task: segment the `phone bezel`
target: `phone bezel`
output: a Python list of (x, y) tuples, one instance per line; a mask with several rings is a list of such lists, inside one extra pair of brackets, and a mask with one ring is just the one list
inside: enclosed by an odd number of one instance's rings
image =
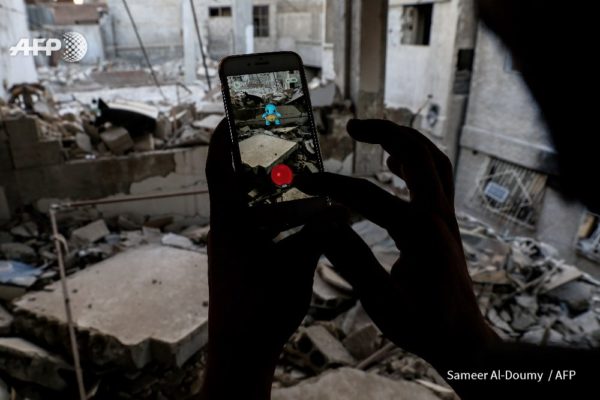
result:
[[(223, 58), (219, 65), (219, 74), (227, 119), (232, 143), (234, 168), (236, 172), (242, 171), (242, 164), (233, 116), (232, 104), (229, 92), (227, 77), (231, 76), (271, 72), (300, 70), (302, 88), (305, 94), (312, 137), (317, 155), (319, 172), (324, 172), (324, 169), (319, 140), (314, 119), (311, 100), (302, 59), (297, 53), (289, 51), (279, 51), (281, 52), (258, 53), (243, 55), (234, 55)], [(329, 204), (329, 200), (323, 196), (306, 199), (296, 200), (268, 205), (256, 205), (251, 207), (246, 204), (249, 209), (266, 209), (283, 204), (297, 204), (303, 202), (318, 202), (317, 206)]]

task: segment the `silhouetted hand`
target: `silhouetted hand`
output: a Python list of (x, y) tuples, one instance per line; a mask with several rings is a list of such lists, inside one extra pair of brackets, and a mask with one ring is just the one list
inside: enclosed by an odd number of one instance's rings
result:
[[(206, 170), (210, 195), (210, 230), (208, 247), (210, 300), (209, 307), (209, 335), (208, 362), (202, 396), (209, 399), (230, 398), (251, 399), (268, 398), (275, 365), (285, 343), (301, 322), (306, 313), (311, 299), (314, 269), (322, 252), (322, 226), (328, 218), (322, 218), (320, 223), (309, 223), (299, 232), (276, 243), (272, 240), (273, 234), (261, 229), (248, 216), (240, 192), (240, 185), (232, 165), (231, 144), (227, 123), (223, 120), (215, 131), (210, 145)], [(290, 220), (290, 216), (278, 215), (277, 218)]]
[(349, 134), (358, 141), (379, 144), (390, 154), (387, 163), (390, 170), (406, 181), (411, 195), (410, 203), (402, 200), (366, 180), (326, 173), (306, 176), (296, 181), (299, 188), (308, 193), (327, 195), (386, 229), (402, 253), (389, 274), (378, 262), (368, 246), (349, 226), (339, 227), (324, 253), (350, 282), (358, 294), (366, 311), (385, 335), (399, 346), (421, 356), (439, 368), (463, 359), (469, 366), (468, 360), (499, 340), (487, 325), (478, 308), (467, 269), (453, 203), (454, 192), (452, 168), (450, 161), (432, 142), (413, 129), (382, 120), (351, 120), (347, 127)]

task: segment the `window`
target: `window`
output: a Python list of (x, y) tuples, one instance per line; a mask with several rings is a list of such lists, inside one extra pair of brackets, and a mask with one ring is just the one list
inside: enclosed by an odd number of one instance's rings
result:
[(263, 5), (261, 6), (253, 6), (253, 13), (254, 35), (256, 37), (269, 37), (269, 5)]
[(462, 94), (460, 95), (468, 94), (470, 89), (471, 73), (473, 67), (474, 57), (474, 49), (459, 49), (457, 56), (457, 60), (456, 67), (454, 84), (453, 89), (453, 94)]
[(212, 17), (231, 17), (232, 14), (231, 7), (209, 7), (209, 16)]
[(403, 8), (403, 12), (401, 24), (401, 30), (402, 34), (401, 43), (409, 45), (430, 45), (430, 40), (433, 9), (433, 4), (429, 4), (423, 4), (406, 6)]
[(532, 228), (536, 225), (541, 207), (546, 184), (547, 176), (525, 168), (500, 160), (491, 158), (484, 170), (483, 176), (478, 182), (474, 201), (487, 212), (496, 216), (510, 223), (515, 223)]
[(595, 261), (600, 262), (600, 218), (598, 215), (590, 213), (586, 213), (578, 232), (577, 248), (577, 252), (585, 257)]

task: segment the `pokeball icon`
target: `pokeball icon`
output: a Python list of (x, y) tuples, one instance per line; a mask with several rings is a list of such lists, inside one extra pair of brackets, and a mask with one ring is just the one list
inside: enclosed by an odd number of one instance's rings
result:
[(280, 186), (286, 186), (292, 183), (293, 179), (293, 173), (290, 167), (284, 164), (278, 164), (272, 168), (271, 173), (271, 179), (275, 185)]

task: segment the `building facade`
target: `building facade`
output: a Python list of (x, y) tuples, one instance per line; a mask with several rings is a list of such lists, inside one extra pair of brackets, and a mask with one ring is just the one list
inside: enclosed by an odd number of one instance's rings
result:
[(484, 27), (480, 27), (478, 32), (474, 66), (467, 111), (460, 141), (460, 154), (456, 170), (456, 204), (458, 209), (480, 218), (491, 224), (502, 234), (533, 236), (555, 247), (567, 261), (598, 276), (600, 269), (597, 265), (600, 236), (597, 216), (588, 213), (581, 204), (567, 202), (561, 197), (557, 182), (557, 164), (556, 155), (541, 115), (509, 53), (495, 36)]

